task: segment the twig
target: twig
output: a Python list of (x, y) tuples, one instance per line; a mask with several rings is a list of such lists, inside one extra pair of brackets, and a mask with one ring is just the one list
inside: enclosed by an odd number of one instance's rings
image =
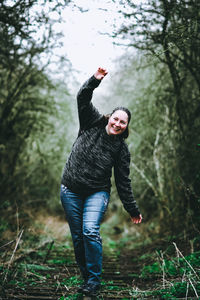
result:
[(194, 290), (194, 291), (196, 295), (197, 299), (199, 299), (199, 297), (195, 288), (190, 278), (188, 278), (191, 285)]
[(162, 277), (163, 281), (163, 288), (165, 288), (165, 261), (163, 255), (163, 253), (161, 253), (162, 263), (162, 269), (163, 273), (162, 271), (163, 275)]
[(52, 249), (54, 242), (55, 241), (52, 241), (49, 248), (44, 260), (43, 259), (43, 263), (46, 263), (46, 261)]
[(9, 269), (13, 261), (14, 257), (16, 251), (21, 238), (24, 231), (25, 230), (21, 230), (21, 231), (18, 238), (17, 238), (15, 247), (12, 254), (10, 261), (9, 261), (7, 270), (4, 278), (3, 283), (6, 281)]
[(187, 300), (188, 295), (189, 283), (187, 281), (187, 285), (186, 296), (186, 300)]
[(191, 249), (191, 253), (194, 253), (194, 239), (192, 240), (190, 240)]
[[(20, 254), (19, 256), (14, 259), (14, 262), (16, 262), (31, 254), (36, 252), (41, 248), (45, 246), (45, 245), (50, 243), (50, 241), (45, 241), (40, 245), (39, 246), (39, 247), (34, 249), (30, 249), (25, 253)], [(8, 263), (9, 262), (5, 263), (8, 264)]]
[(13, 240), (1, 246), (0, 249), (6, 247), (6, 246), (11, 244), (15, 242), (15, 240)]
[(158, 193), (155, 187), (154, 186), (147, 177), (142, 170), (139, 169), (134, 162), (131, 162), (132, 167), (135, 169), (146, 182), (148, 185), (153, 191), (156, 197), (157, 195), (158, 197)]
[(65, 265), (64, 268), (67, 272), (70, 277), (71, 275), (67, 267)]
[(19, 216), (18, 207), (16, 199), (15, 198), (16, 212), (16, 216), (17, 230), (17, 237), (19, 234)]
[(185, 258), (181, 252), (178, 248), (175, 242), (173, 242), (174, 245), (177, 252), (178, 253), (179, 253), (181, 257), (182, 257), (192, 270), (198, 279), (199, 279), (199, 277), (194, 269), (191, 265)]
[(68, 292), (69, 290), (69, 289), (65, 284), (64, 287), (65, 287)]
[(27, 274), (28, 275), (32, 275), (39, 278), (43, 280), (47, 280), (45, 279), (47, 278), (39, 274), (36, 274), (32, 272), (28, 271)]

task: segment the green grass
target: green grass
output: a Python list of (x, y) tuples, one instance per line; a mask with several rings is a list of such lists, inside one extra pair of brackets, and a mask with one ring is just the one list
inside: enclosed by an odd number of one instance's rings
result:
[[(151, 282), (157, 278), (157, 286), (154, 286), (154, 290), (146, 291), (143, 296), (159, 296), (159, 299), (174, 299), (184, 297), (199, 297), (200, 293), (200, 250), (183, 258), (177, 257), (170, 259), (166, 259), (159, 257), (159, 260), (152, 264), (147, 266), (143, 267), (140, 277), (145, 280), (150, 280)], [(132, 290), (131, 295), (135, 297), (141, 296), (140, 292)]]
[(67, 264), (71, 264), (74, 262), (70, 259), (66, 258), (62, 258), (58, 259), (51, 259), (47, 260), (47, 263), (50, 264), (55, 264), (60, 265)]
[(83, 298), (79, 295), (81, 294), (76, 294), (72, 295), (68, 295), (67, 297), (63, 296), (60, 298), (58, 299), (61, 300), (76, 300), (81, 299)]
[(158, 261), (152, 264), (153, 265), (146, 266), (142, 269), (141, 276), (144, 278), (148, 278), (149, 276), (163, 274), (163, 272), (167, 275), (172, 277), (175, 276), (181, 276), (184, 274), (188, 274), (193, 273), (194, 276), (196, 276), (194, 271), (192, 270), (196, 267), (200, 266), (200, 251), (199, 251), (189, 255), (184, 258), (173, 258), (170, 260), (165, 259), (161, 259)]
[(81, 281), (80, 278), (76, 276), (72, 276), (69, 278), (67, 278), (63, 280), (60, 284), (62, 285), (66, 285), (68, 287), (72, 287), (80, 285), (82, 283), (82, 279)]

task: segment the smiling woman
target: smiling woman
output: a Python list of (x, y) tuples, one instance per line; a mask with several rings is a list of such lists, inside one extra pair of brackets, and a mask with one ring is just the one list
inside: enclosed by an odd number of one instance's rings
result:
[(129, 110), (123, 107), (115, 108), (107, 120), (106, 116), (101, 115), (91, 102), (94, 89), (98, 87), (102, 80), (108, 73), (106, 69), (98, 68), (94, 75), (87, 81), (84, 84), (79, 91), (77, 96), (79, 120), (80, 127), (78, 137), (73, 145), (71, 153), (66, 163), (62, 177), (61, 194), (61, 200), (71, 232), (74, 248), (76, 260), (78, 264), (84, 280), (84, 285), (78, 290), (87, 295), (96, 296), (100, 286), (100, 279), (102, 268), (102, 245), (99, 231), (101, 222), (108, 205), (110, 196), (112, 168), (114, 168), (115, 181), (119, 196), (125, 208), (132, 218), (133, 223), (141, 223), (142, 217), (134, 199), (129, 176), (130, 154), (127, 145), (124, 140), (128, 137), (128, 126), (131, 116)]
[(109, 135), (123, 134), (121, 135), (124, 136), (122, 137), (127, 138), (129, 134), (128, 127), (131, 118), (131, 114), (130, 112), (127, 108), (123, 107), (118, 107), (114, 109), (110, 116), (108, 120), (108, 125), (107, 123), (106, 130)]
[(108, 123), (106, 127), (106, 130), (109, 135), (114, 135), (121, 134), (126, 130), (128, 123), (128, 116), (125, 111), (120, 110), (118, 110), (114, 112), (109, 119)]

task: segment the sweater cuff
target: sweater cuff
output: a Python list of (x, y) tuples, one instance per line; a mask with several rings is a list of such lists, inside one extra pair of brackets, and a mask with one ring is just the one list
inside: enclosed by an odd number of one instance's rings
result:
[(94, 88), (98, 87), (101, 82), (102, 81), (98, 79), (93, 75), (92, 75), (89, 80), (89, 81), (93, 86)]
[(130, 212), (129, 213), (131, 217), (137, 217), (141, 214), (139, 210), (137, 209), (135, 209)]

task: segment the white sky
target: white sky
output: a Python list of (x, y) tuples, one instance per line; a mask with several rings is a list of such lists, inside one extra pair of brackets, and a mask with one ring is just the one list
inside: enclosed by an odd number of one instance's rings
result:
[(71, 62), (73, 67), (78, 71), (76, 74), (77, 80), (82, 82), (100, 66), (104, 67), (111, 71), (113, 64), (113, 60), (124, 52), (123, 48), (118, 46), (113, 46), (113, 38), (99, 33), (102, 32), (112, 33), (113, 28), (112, 26), (117, 19), (118, 25), (120, 21), (116, 5), (110, 0), (100, 0), (102, 1), (94, 0), (79, 0), (74, 2), (79, 6), (88, 11), (83, 13), (76, 8), (75, 9), (70, 5), (65, 9), (62, 16), (65, 21), (66, 22), (60, 26), (65, 36), (63, 40), (64, 44), (63, 53), (65, 53)]

